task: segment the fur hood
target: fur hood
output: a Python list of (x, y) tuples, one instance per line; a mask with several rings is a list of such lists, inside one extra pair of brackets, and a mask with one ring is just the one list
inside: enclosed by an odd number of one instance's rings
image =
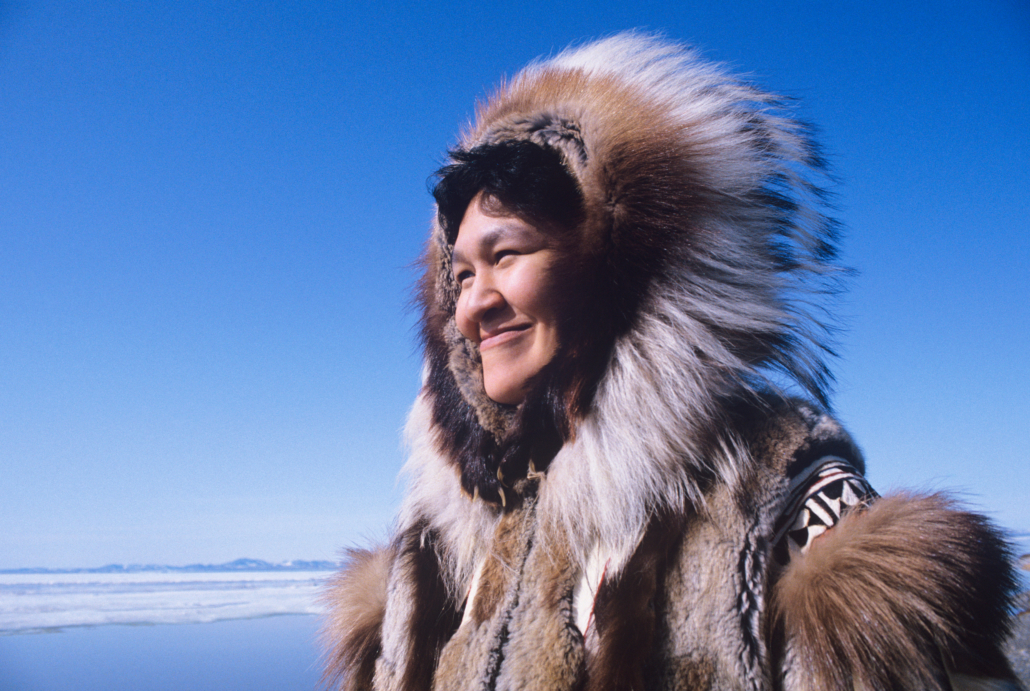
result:
[[(530, 470), (548, 471), (549, 481), (566, 489), (553, 513), (562, 522), (586, 527), (577, 542), (603, 540), (624, 554), (635, 544), (650, 513), (663, 507), (702, 506), (705, 482), (738, 483), (740, 442), (727, 432), (726, 410), (736, 402), (785, 379), (825, 405), (828, 383), (826, 325), (811, 312), (813, 301), (833, 285), (837, 227), (824, 213), (823, 164), (803, 125), (786, 114), (779, 99), (736, 79), (684, 47), (641, 34), (627, 32), (529, 66), (483, 102), (456, 149), (460, 152), (503, 141), (529, 141), (557, 152), (583, 194), (584, 214), (578, 237), (581, 263), (587, 267), (578, 332), (524, 403), (512, 407), (493, 402), (484, 393), (478, 347), (459, 333), (454, 320), (458, 289), (450, 265), (453, 246), (440, 219), (434, 226), (424, 259), (425, 270), (420, 293), (426, 361), (426, 380), (408, 430), (413, 448), (411, 504), (439, 505), (440, 497), (419, 497), (424, 475), (446, 472), (440, 464), (460, 470), (462, 489), (480, 512), (482, 503), (504, 505)], [(409, 506), (411, 511), (437, 513), (431, 506)]]

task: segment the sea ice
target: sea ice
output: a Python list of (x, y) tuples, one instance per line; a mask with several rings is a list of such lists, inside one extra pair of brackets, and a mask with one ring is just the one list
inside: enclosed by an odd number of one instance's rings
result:
[(311, 572), (272, 571), (254, 572), (181, 573), (177, 572), (0, 574), (0, 634), (59, 629), (64, 627), (112, 624), (148, 624), (195, 623), (286, 614), (315, 614), (323, 612), (318, 600), (321, 588), (330, 574), (324, 571)]

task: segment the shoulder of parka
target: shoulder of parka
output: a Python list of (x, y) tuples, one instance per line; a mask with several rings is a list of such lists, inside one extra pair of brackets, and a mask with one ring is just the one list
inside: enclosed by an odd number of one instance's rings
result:
[(395, 551), (387, 547), (370, 549), (351, 549), (346, 552), (341, 568), (329, 582), (322, 594), (321, 601), (328, 613), (321, 631), (324, 663), (323, 683), (328, 687), (351, 691), (371, 689), (376, 659), (381, 652), (382, 626), (386, 607), (387, 593), (386, 585)]

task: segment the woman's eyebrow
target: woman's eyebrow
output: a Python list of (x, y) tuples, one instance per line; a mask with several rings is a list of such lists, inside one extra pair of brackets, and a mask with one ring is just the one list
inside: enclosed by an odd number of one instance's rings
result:
[[(523, 228), (517, 223), (506, 223), (502, 222), (494, 225), (478, 236), (476, 243), (476, 249), (489, 248), (506, 238), (511, 237), (517, 237), (523, 234)], [(451, 259), (453, 264), (457, 262), (466, 262), (469, 260), (456, 244), (453, 250)]]

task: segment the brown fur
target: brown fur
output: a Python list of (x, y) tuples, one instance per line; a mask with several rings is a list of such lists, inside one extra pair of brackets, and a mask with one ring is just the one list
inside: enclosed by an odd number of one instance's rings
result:
[(668, 678), (662, 681), (658, 688), (667, 689), (687, 689), (691, 691), (707, 691), (713, 688), (715, 676), (715, 665), (708, 659), (677, 658), (669, 665)]
[(624, 571), (614, 579), (606, 579), (599, 589), (594, 606), (594, 624), (598, 638), (598, 651), (588, 659), (585, 691), (600, 691), (620, 689), (644, 689), (655, 670), (656, 642), (660, 637), (658, 613), (664, 610), (663, 582), (669, 555), (675, 552), (674, 546), (681, 538), (683, 527), (681, 518), (668, 517), (664, 520), (655, 519), (640, 546), (630, 559)]
[(433, 685), (433, 676), (443, 647), (460, 624), (461, 616), (444, 582), (436, 552), (438, 537), (423, 524), (417, 524), (403, 536), (398, 565), (410, 574), (415, 588), (413, 597), (414, 611), (407, 623), (410, 638), (420, 643), (409, 647), (400, 688), (413, 691), (420, 690), (429, 691)]
[(372, 688), (375, 660), (381, 649), (381, 630), (386, 604), (388, 574), (393, 554), (389, 549), (370, 550), (352, 549), (346, 552), (342, 569), (331, 580), (322, 598), (329, 612), (322, 633), (324, 647), (328, 652), (323, 680), (326, 686), (348, 691)]
[(493, 617), (504, 596), (513, 586), (513, 576), (521, 566), (525, 548), (523, 542), (526, 538), (525, 532), (524, 519), (521, 513), (513, 511), (505, 515), (498, 525), (495, 535), (495, 549), (488, 557), (484, 565), (480, 581), (480, 588), (473, 602), (467, 603), (466, 607), (472, 607), (470, 619), (478, 625)]
[(567, 558), (560, 536), (554, 536), (551, 540), (533, 543), (522, 572), (522, 581), (518, 596), (519, 605), (506, 626), (507, 641), (503, 650), (504, 659), (491, 689), (545, 689), (549, 691), (570, 691), (581, 688), (585, 655), (582, 635), (573, 623), (573, 594), (578, 570)]
[(867, 510), (852, 512), (829, 532), (817, 538), (806, 555), (793, 559), (773, 589), (772, 624), (784, 634), (800, 668), (800, 676), (811, 678), (811, 689), (949, 689), (946, 670), (974, 676), (1014, 679), (1007, 662), (1000, 653), (1014, 583), (1006, 549), (996, 531), (981, 517), (955, 509), (954, 503), (940, 494), (925, 496), (896, 495), (879, 500)]

